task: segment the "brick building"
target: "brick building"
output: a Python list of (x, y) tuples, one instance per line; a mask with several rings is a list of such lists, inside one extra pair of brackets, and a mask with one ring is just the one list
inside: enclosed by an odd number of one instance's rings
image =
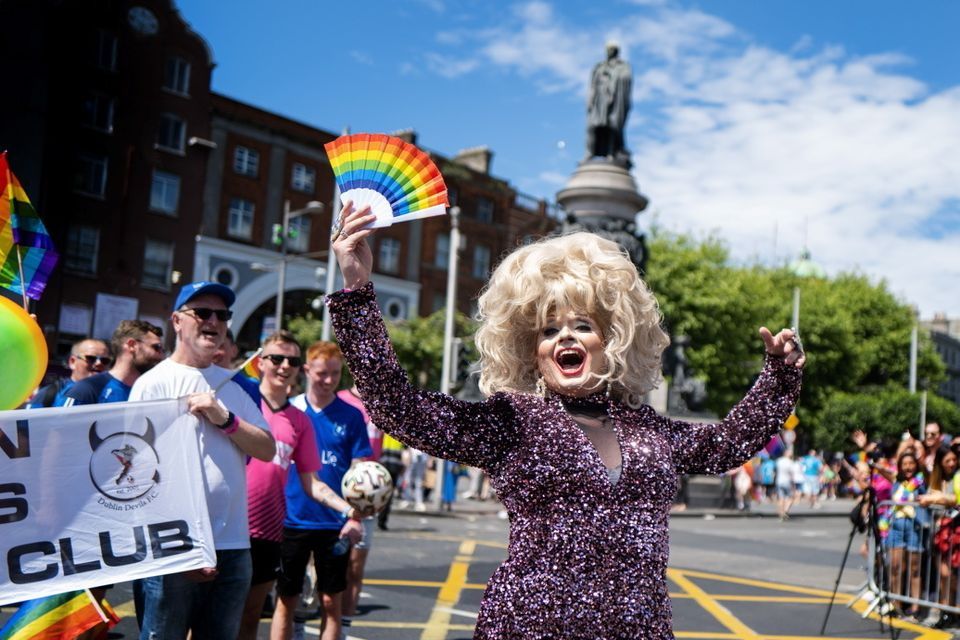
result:
[[(0, 22), (18, 27), (7, 30), (0, 46), (9, 85), (20, 89), (16, 99), (0, 101), (0, 143), (62, 255), (36, 311), (55, 360), (64, 358), (72, 342), (88, 334), (108, 338), (120, 319), (139, 317), (165, 326), (180, 283), (213, 278), (238, 290), (233, 327), (244, 346), (251, 347), (272, 324), (278, 288), (278, 266), (286, 263), (285, 316), (316, 310), (324, 284), (335, 183), (322, 145), (337, 134), (210, 92), (213, 55), (203, 38), (192, 30), (170, 0), (11, 0), (0, 3)], [(481, 146), (448, 158), (432, 153), (450, 188), (451, 203), (460, 206), (462, 234), (457, 309), (471, 314), (477, 296), (498, 258), (517, 244), (555, 229), (557, 219), (546, 203), (526, 197), (490, 172), (492, 152)], [(401, 224), (378, 232), (373, 240), (375, 283), (386, 318), (394, 320), (426, 315), (445, 306), (450, 219), (446, 216)], [(312, 202), (323, 203), (322, 212), (293, 218), (285, 257), (273, 239), (286, 207), (299, 211)], [(416, 144), (414, 131), (396, 134)]]
[(52, 235), (62, 257), (36, 310), (54, 357), (65, 354), (74, 340), (85, 335), (109, 336), (121, 318), (140, 317), (162, 323), (171, 310), (175, 276), (192, 271), (194, 236), (200, 227), (201, 201), (189, 195), (202, 192), (209, 144), (211, 54), (203, 38), (191, 31), (176, 9), (164, 0), (145, 0), (136, 4), (112, 0), (102, 2), (14, 0), (0, 4), (0, 22), (18, 27), (5, 30), (0, 46), (8, 80), (24, 92), (15, 99), (0, 101), (0, 147), (8, 149), (10, 162)]

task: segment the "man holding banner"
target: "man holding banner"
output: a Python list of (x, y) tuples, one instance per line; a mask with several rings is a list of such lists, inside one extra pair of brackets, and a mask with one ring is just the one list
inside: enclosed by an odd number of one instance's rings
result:
[(251, 399), (231, 378), (233, 372), (212, 364), (225, 335), (235, 295), (231, 289), (218, 283), (198, 282), (184, 286), (177, 299), (171, 319), (178, 342), (173, 354), (137, 380), (130, 394), (130, 401), (186, 397), (187, 410), (201, 420), (196, 435), (202, 461), (206, 498), (217, 559), (216, 566), (190, 572), (150, 577), (136, 582), (135, 589), (142, 639), (184, 637), (189, 629), (195, 638), (235, 640), (252, 572), (249, 549), (245, 459), (248, 455), (263, 461), (271, 461), (275, 452), (275, 444), (265, 420)]

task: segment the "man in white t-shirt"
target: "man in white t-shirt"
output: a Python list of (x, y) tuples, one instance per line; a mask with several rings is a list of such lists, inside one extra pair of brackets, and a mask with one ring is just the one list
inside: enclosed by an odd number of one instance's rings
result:
[(787, 449), (776, 461), (776, 482), (778, 513), (780, 520), (787, 520), (789, 517), (789, 511), (794, 501), (795, 492), (794, 477), (794, 462), (792, 449)]
[(235, 640), (252, 572), (249, 548), (245, 462), (247, 455), (268, 462), (275, 455), (275, 445), (268, 426), (259, 409), (242, 389), (231, 380), (232, 371), (211, 364), (225, 336), (235, 296), (232, 290), (218, 283), (198, 282), (184, 286), (177, 299), (171, 319), (177, 343), (173, 354), (137, 380), (131, 390), (130, 401), (187, 397), (188, 410), (199, 418), (197, 437), (203, 465), (204, 487), (217, 557), (217, 566), (189, 572), (146, 578), (135, 583), (135, 596), (142, 640), (157, 638), (184, 638), (190, 629), (193, 638)]

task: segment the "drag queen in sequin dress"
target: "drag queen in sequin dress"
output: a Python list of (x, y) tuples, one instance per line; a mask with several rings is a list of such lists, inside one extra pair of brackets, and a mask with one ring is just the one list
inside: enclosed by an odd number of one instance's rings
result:
[(406, 444), (441, 458), (484, 469), (509, 514), (510, 524), (508, 557), (489, 580), (481, 605), (474, 638), (486, 640), (589, 639), (673, 639), (666, 575), (669, 549), (668, 518), (679, 474), (717, 474), (743, 464), (778, 431), (798, 398), (804, 355), (790, 329), (774, 335), (764, 328), (759, 331), (767, 352), (762, 370), (750, 392), (718, 424), (692, 424), (663, 418), (640, 400), (658, 381), (661, 353), (668, 343), (655, 300), (617, 244), (583, 232), (518, 248), (499, 265), (479, 302), (480, 327), (476, 339), (481, 356), (481, 388), (490, 396), (483, 403), (466, 403), (450, 396), (413, 387), (394, 355), (369, 279), (373, 257), (363, 227), (374, 219), (367, 210), (355, 211), (349, 205), (342, 211), (333, 244), (347, 288), (328, 297), (335, 332), (368, 410), (378, 426)]

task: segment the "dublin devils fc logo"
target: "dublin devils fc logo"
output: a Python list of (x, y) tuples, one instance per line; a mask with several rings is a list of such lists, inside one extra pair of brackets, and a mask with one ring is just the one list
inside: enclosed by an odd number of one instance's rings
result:
[(90, 477), (97, 490), (106, 497), (121, 502), (129, 502), (139, 499), (152, 490), (160, 480), (158, 455), (153, 446), (155, 436), (154, 427), (150, 420), (146, 418), (146, 431), (142, 434), (127, 432), (115, 433), (101, 439), (97, 433), (97, 422), (92, 423), (89, 432), (89, 439), (92, 451), (89, 470)]

